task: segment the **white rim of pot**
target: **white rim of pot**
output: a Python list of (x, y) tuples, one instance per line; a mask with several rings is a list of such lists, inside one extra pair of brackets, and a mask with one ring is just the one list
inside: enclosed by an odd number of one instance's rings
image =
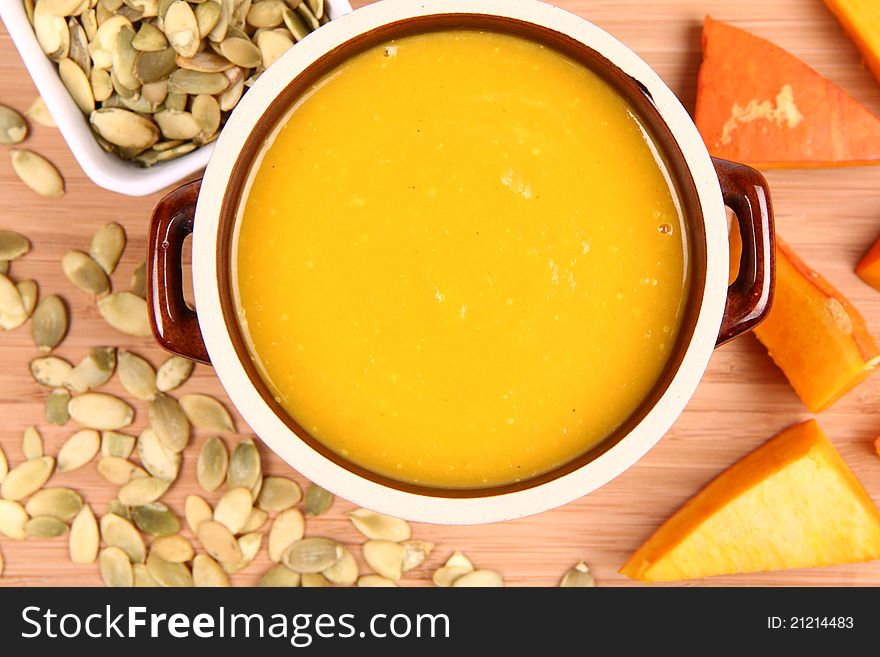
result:
[[(563, 505), (600, 487), (633, 465), (659, 441), (683, 410), (702, 377), (715, 345), (726, 300), (728, 267), (728, 241), (726, 216), (714, 167), (694, 123), (675, 95), (645, 62), (615, 38), (589, 22), (562, 9), (534, 0), (384, 0), (332, 21), (297, 44), (264, 73), (238, 105), (221, 134), (206, 171), (197, 205), (193, 241), (194, 292), (202, 334), (214, 368), (232, 401), (255, 433), (278, 455), (306, 477), (339, 496), (365, 507), (405, 519), (444, 524), (476, 524), (501, 521), (534, 514)], [(702, 297), (692, 339), (668, 388), (642, 420), (612, 448), (577, 470), (531, 488), (483, 497), (438, 497), (399, 490), (371, 481), (331, 461), (294, 434), (264, 401), (239, 360), (221, 311), (221, 290), (216, 276), (220, 211), (225, 190), (244, 143), (274, 98), (318, 58), (358, 35), (400, 20), (439, 14), (483, 14), (529, 22), (562, 33), (590, 47), (644, 85), (677, 142), (691, 173), (705, 222), (707, 265), (704, 287), (691, 293)]]

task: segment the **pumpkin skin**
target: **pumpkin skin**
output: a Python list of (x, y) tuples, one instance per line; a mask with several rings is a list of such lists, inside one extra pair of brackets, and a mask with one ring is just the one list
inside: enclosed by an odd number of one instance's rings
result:
[(834, 84), (789, 53), (772, 43), (731, 25), (706, 17), (703, 31), (703, 61), (699, 75), (695, 122), (710, 152), (714, 156), (750, 164), (760, 168), (805, 168), (880, 164), (880, 119)]
[(880, 557), (880, 511), (814, 419), (786, 429), (718, 476), (668, 520), (635, 552), (620, 572), (628, 577), (645, 582), (677, 581), (718, 575), (821, 566), (868, 561)]
[(873, 74), (880, 80), (880, 5), (874, 0), (824, 0), (827, 7), (837, 17), (848, 36), (852, 39), (860, 51)]

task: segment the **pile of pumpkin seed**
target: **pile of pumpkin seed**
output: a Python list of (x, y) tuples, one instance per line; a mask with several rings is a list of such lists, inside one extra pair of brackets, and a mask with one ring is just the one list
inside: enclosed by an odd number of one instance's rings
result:
[(86, 114), (100, 146), (144, 167), (178, 157), (216, 139), (219, 130), (248, 87), (292, 45), (330, 19), (321, 0), (23, 0), (41, 48), (58, 65), (59, 75), (79, 108)]
[[(54, 198), (63, 196), (65, 188), (63, 179), (55, 166), (39, 154), (27, 149), (14, 148), (9, 152), (14, 172), (31, 189), (43, 196)], [(10, 107), (0, 105), (0, 145), (16, 145), (24, 141), (30, 133), (25, 117)], [(56, 127), (42, 99), (38, 97), (26, 113), (33, 120), (49, 127)]]
[[(38, 288), (33, 281), (11, 282), (8, 263), (28, 253), (30, 240), (14, 231), (0, 230), (0, 326), (8, 331), (23, 325), (31, 316), (31, 331), (39, 353), (29, 364), (32, 379), (46, 388), (45, 420), (52, 425), (66, 426), (72, 420), (77, 426), (55, 455), (47, 455), (39, 428), (27, 426), (20, 441), (23, 460), (12, 468), (0, 447), (0, 535), (13, 539), (67, 537), (69, 558), (75, 564), (97, 564), (107, 586), (229, 586), (229, 576), (252, 564), (265, 540), (272, 565), (260, 578), (260, 586), (395, 586), (406, 573), (421, 566), (434, 547), (430, 542), (413, 539), (409, 523), (362, 508), (348, 512), (348, 519), (365, 539), (360, 552), (371, 573), (361, 573), (350, 547), (329, 537), (307, 535), (307, 518), (326, 513), (335, 499), (329, 492), (311, 483), (304, 493), (292, 478), (264, 475), (259, 451), (252, 438), (238, 439), (230, 451), (221, 435), (213, 435), (201, 443), (196, 464), (196, 480), (204, 493), (222, 493), (213, 508), (203, 495), (186, 496), (184, 517), (194, 542), (182, 535), (180, 518), (161, 500), (178, 478), (193, 428), (228, 436), (237, 435), (234, 420), (220, 401), (201, 393), (176, 394), (193, 373), (194, 362), (171, 355), (156, 369), (142, 356), (114, 346), (94, 346), (76, 365), (52, 353), (68, 333), (67, 307), (58, 295), (48, 295), (37, 302)], [(149, 334), (145, 301), (144, 262), (137, 267), (129, 291), (112, 293), (110, 279), (127, 243), (123, 227), (111, 222), (95, 232), (87, 251), (68, 251), (60, 265), (72, 284), (96, 298), (98, 309), (109, 324), (135, 337)], [(50, 485), (53, 474), (77, 471), (95, 461), (98, 474), (117, 491), (100, 518), (78, 492), (68, 487)], [(455, 551), (433, 575), (434, 584), (446, 587), (503, 586), (502, 576), (492, 570), (475, 568), (465, 555)], [(125, 433), (136, 413), (129, 400), (99, 390), (115, 376), (130, 398), (146, 404), (150, 425), (136, 436)], [(593, 577), (582, 562), (564, 575), (561, 586), (593, 586)]]

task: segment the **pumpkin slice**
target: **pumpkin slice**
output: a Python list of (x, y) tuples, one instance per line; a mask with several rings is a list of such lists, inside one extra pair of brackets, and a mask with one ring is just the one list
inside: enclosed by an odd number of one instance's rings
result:
[(768, 41), (732, 26), (707, 17), (703, 29), (704, 60), (700, 69), (695, 122), (710, 152), (714, 156), (752, 164), (758, 167), (811, 167), (880, 164), (880, 119), (838, 87), (789, 53)]
[(861, 52), (867, 64), (875, 76), (880, 80), (880, 4), (875, 0), (824, 0), (825, 4), (835, 15), (841, 23), (848, 36), (853, 40)]
[(823, 277), (809, 267), (777, 235), (776, 287), (773, 305), (766, 319), (753, 332), (767, 349), (771, 357), (785, 374), (795, 391), (810, 411), (817, 412), (825, 409), (867, 377), (880, 361), (880, 350), (867, 328), (863, 317), (855, 307)]
[(654, 535), (635, 552), (619, 572), (631, 578), (648, 582), (680, 580), (720, 575), (862, 562), (880, 558), (880, 514), (870, 497), (815, 421), (811, 420), (788, 428), (721, 474), (660, 527)]
[(856, 273), (867, 283), (876, 289), (880, 290), (880, 240), (879, 238), (865, 255), (856, 267)]

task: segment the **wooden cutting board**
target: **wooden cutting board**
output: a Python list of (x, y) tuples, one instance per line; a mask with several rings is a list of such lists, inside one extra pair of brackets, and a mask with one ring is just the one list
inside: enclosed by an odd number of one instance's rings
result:
[[(464, 551), (477, 566), (496, 569), (513, 585), (555, 585), (565, 570), (579, 560), (587, 560), (601, 585), (626, 585), (632, 583), (615, 573), (627, 557), (663, 520), (719, 472), (780, 429), (810, 416), (755, 339), (748, 335), (717, 351), (689, 407), (662, 441), (633, 468), (597, 492), (557, 510), (522, 520), (483, 527), (414, 526), (414, 536), (437, 544), (426, 566), (406, 576), (403, 585), (430, 583), (430, 573), (456, 549)], [(706, 12), (768, 38), (797, 55), (880, 114), (880, 86), (861, 64), (859, 54), (820, 0), (643, 0), (556, 0), (558, 4), (598, 24), (628, 44), (659, 72), (692, 111), (700, 56), (701, 20)], [(73, 315), (71, 333), (57, 354), (77, 363), (91, 345), (112, 344), (132, 350), (158, 365), (166, 356), (150, 339), (134, 339), (116, 332), (102, 321), (92, 301), (63, 278), (59, 260), (68, 249), (85, 249), (93, 232), (107, 221), (120, 221), (128, 232), (129, 246), (112, 282), (117, 289), (127, 289), (134, 266), (145, 257), (146, 229), (152, 207), (160, 196), (129, 198), (98, 189), (83, 175), (57, 131), (36, 125), (26, 145), (54, 161), (67, 179), (67, 195), (61, 200), (41, 199), (16, 180), (6, 153), (0, 154), (0, 227), (20, 230), (32, 239), (34, 250), (11, 266), (13, 279), (37, 279), (43, 293), (58, 293), (67, 300)], [(874, 332), (880, 335), (880, 294), (862, 283), (853, 273), (854, 265), (880, 232), (880, 168), (769, 172), (779, 231), (806, 260), (846, 294), (865, 315)], [(22, 461), (20, 442), (23, 429), (32, 423), (42, 429), (48, 452), (54, 454), (74, 427), (51, 427), (42, 419), (46, 391), (31, 380), (26, 363), (36, 355), (27, 326), (0, 336), (0, 444), (13, 463)], [(880, 432), (880, 376), (876, 376), (820, 416), (820, 422), (875, 499), (880, 503), (880, 460), (871, 443)], [(0, 585), (100, 585), (97, 566), (73, 566), (68, 560), (65, 539), (19, 542), (0, 538), (7, 568)], [(880, 585), (880, 561), (868, 564), (712, 579), (704, 583), (715, 585)], [(6, 32), (0, 28), (0, 102), (24, 111), (37, 94)], [(51, 484), (72, 486), (100, 513), (115, 490), (98, 476), (93, 463), (79, 471), (55, 476)], [(358, 536), (343, 515), (352, 505), (338, 499), (328, 514), (308, 522), (309, 532), (357, 544)], [(186, 494), (199, 492), (194, 476), (195, 456), (206, 436), (197, 433), (185, 454), (182, 475), (166, 498), (181, 515)], [(183, 391), (209, 392), (225, 400), (225, 394), (210, 368), (201, 365)], [(256, 562), (232, 579), (238, 585), (253, 585), (270, 564), (264, 546)], [(268, 473), (300, 476), (263, 448), (264, 468)], [(133, 433), (146, 425), (146, 408), (139, 402)], [(246, 436), (248, 427), (237, 417), (238, 429)], [(122, 392), (115, 378), (107, 390)]]

